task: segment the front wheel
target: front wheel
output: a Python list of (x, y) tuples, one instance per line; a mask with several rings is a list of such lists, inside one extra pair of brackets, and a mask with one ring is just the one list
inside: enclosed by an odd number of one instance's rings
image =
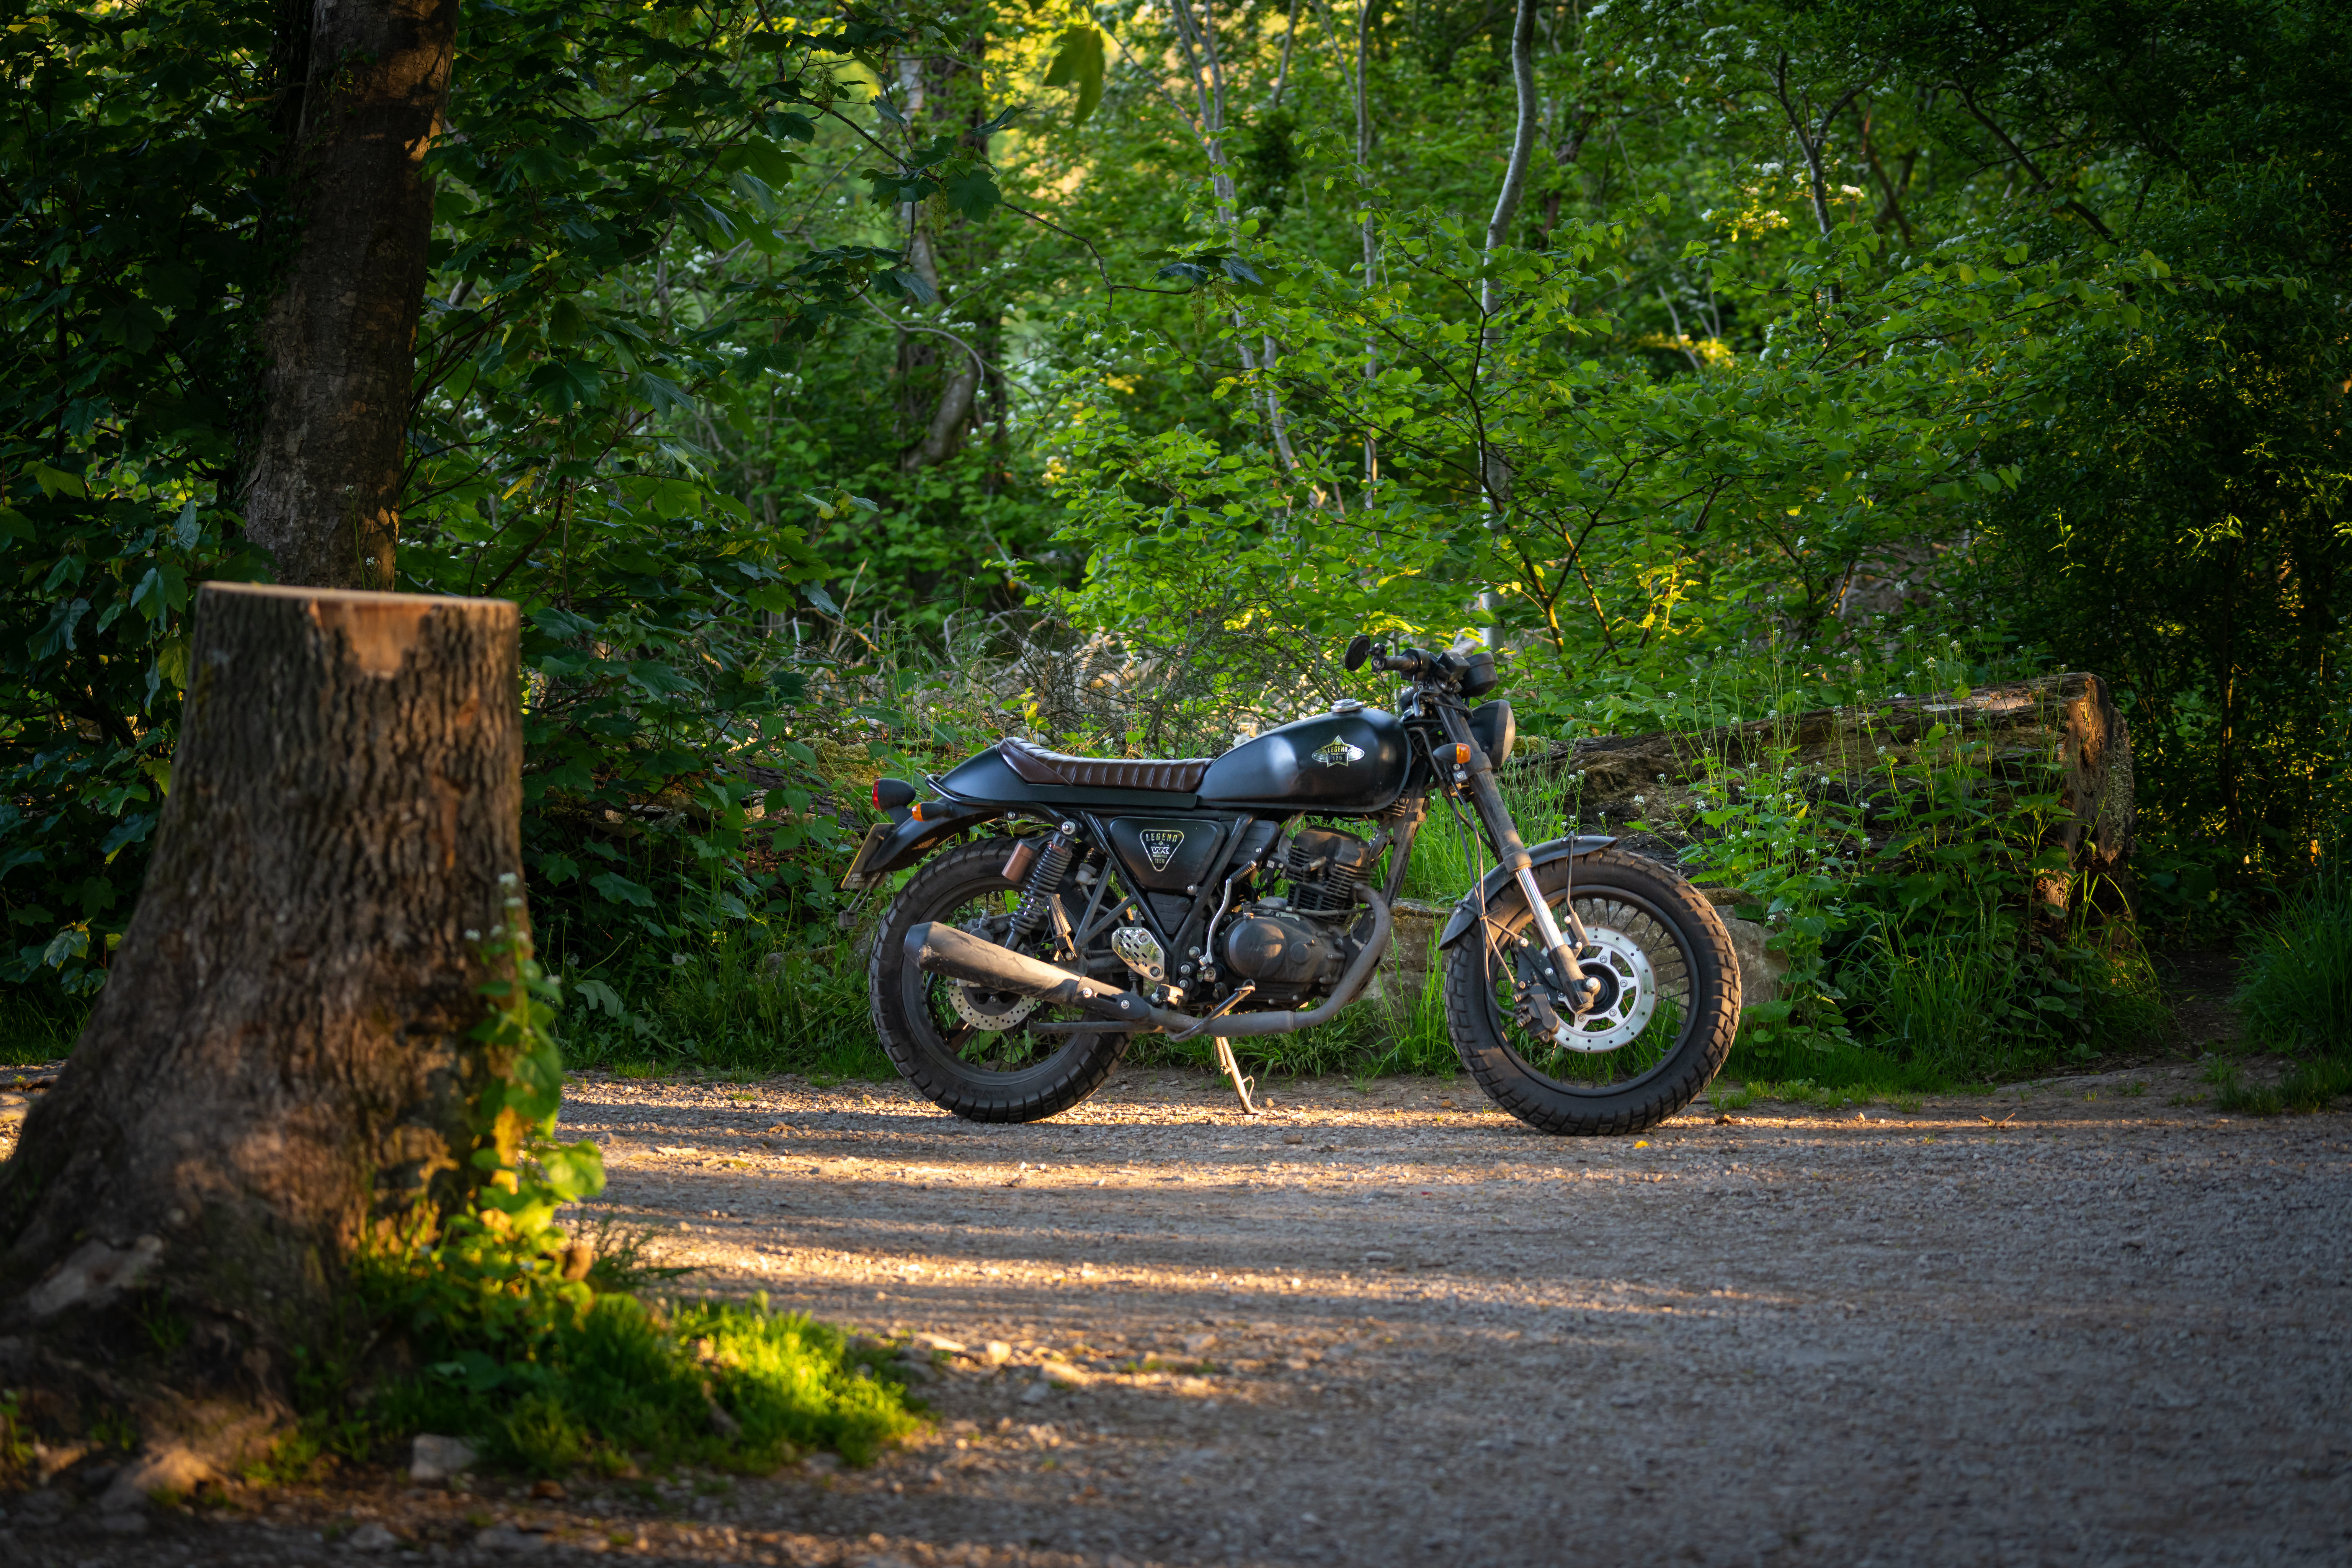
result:
[(1591, 939), (1578, 963), (1603, 984), (1592, 1010), (1574, 1019), (1565, 1043), (1544, 1034), (1525, 1000), (1528, 986), (1539, 982), (1543, 957), (1524, 898), (1514, 889), (1448, 951), (1444, 981), (1449, 1033), (1460, 1058), (1495, 1103), (1541, 1131), (1583, 1135), (1628, 1133), (1652, 1127), (1689, 1105), (1722, 1067), (1736, 1034), (1740, 1006), (1738, 969), (1728, 935), (1711, 906), (1685, 883), (1647, 860), (1622, 850), (1607, 850), (1537, 868), (1535, 877), (1556, 917), (1571, 901)]

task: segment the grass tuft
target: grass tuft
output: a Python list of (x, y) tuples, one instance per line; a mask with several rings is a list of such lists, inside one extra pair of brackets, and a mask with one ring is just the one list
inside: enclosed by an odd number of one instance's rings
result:
[(2247, 1037), (2256, 1044), (2282, 1050), (2336, 1052), (2352, 1048), (2352, 875), (2334, 871), (2316, 878), (2276, 919), (2256, 934), (2236, 1000)]
[(384, 1390), (375, 1404), (379, 1422), (392, 1430), (466, 1434), (492, 1464), (538, 1476), (556, 1476), (585, 1468), (616, 1475), (641, 1462), (663, 1468), (692, 1464), (750, 1473), (770, 1471), (810, 1450), (829, 1449), (861, 1466), (921, 1424), (901, 1384), (883, 1375), (879, 1352), (853, 1351), (839, 1331), (798, 1315), (772, 1312), (765, 1304), (704, 1303), (667, 1308), (609, 1293), (575, 1320), (562, 1322), (526, 1355), (503, 1360), (479, 1348), (458, 1350)]

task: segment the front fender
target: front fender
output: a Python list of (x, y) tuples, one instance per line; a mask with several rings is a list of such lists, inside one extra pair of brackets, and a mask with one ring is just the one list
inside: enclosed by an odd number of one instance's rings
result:
[(865, 889), (879, 885), (887, 876), (911, 864), (939, 842), (966, 829), (1005, 815), (1002, 807), (955, 805), (933, 800), (923, 804), (924, 818), (910, 817), (897, 823), (878, 823), (870, 827), (840, 886), (845, 889)]
[[(1440, 949), (1450, 947), (1475, 924), (1482, 911), (1492, 907), (1507, 893), (1517, 896), (1511, 873), (1499, 864), (1483, 879), (1478, 888), (1460, 900), (1438, 940)], [(1614, 837), (1578, 836), (1572, 838), (1551, 840), (1528, 847), (1531, 868), (1538, 868), (1561, 859), (1581, 858), (1617, 843)]]

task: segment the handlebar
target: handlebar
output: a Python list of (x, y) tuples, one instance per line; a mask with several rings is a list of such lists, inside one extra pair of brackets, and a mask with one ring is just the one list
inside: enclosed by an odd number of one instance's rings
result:
[(1475, 647), (1439, 654), (1411, 647), (1392, 655), (1376, 647), (1369, 637), (1359, 633), (1349, 643), (1344, 659), (1345, 668), (1352, 672), (1369, 664), (1375, 669), (1405, 675), (1418, 679), (1433, 676), (1449, 684), (1458, 684), (1466, 696), (1480, 697), (1498, 684), (1494, 655)]

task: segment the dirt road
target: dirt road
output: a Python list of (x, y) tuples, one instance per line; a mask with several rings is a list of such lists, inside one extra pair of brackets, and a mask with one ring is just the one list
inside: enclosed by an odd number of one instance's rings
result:
[(751, 1290), (882, 1336), (937, 1335), (966, 1351), (931, 1355), (936, 1433), (866, 1473), (813, 1470), (653, 1506), (593, 1491), (559, 1503), (379, 1491), (299, 1500), (274, 1530), (162, 1523), (141, 1542), (108, 1542), (63, 1524), (16, 1537), (63, 1563), (167, 1561), (132, 1549), (285, 1563), (365, 1519), (446, 1557), (608, 1546), (686, 1559), (875, 1564), (2267, 1563), (2352, 1562), (2352, 1117), (2247, 1121), (2171, 1101), (2199, 1088), (2174, 1068), (1890, 1108), (1751, 1106), (1726, 1123), (1704, 1104), (1642, 1142), (1545, 1139), (1487, 1110), (1465, 1081), (1276, 1086), (1274, 1110), (1251, 1121), (1199, 1077), (1135, 1072), (1054, 1123), (995, 1128), (954, 1121), (891, 1087), (574, 1082), (566, 1130), (607, 1142), (606, 1214), (685, 1226), (666, 1246), (716, 1289)]

